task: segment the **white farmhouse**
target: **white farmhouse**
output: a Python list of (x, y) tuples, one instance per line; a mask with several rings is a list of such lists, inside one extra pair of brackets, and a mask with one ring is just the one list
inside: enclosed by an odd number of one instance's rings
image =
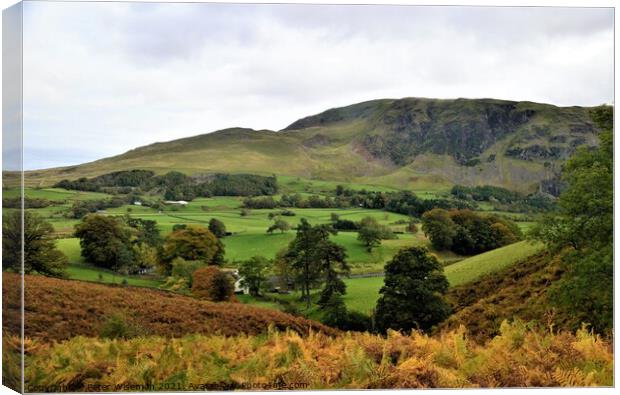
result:
[(235, 290), (233, 291), (237, 294), (249, 294), (249, 288), (246, 286), (242, 286), (241, 282), (242, 278), (239, 274), (238, 270), (236, 269), (232, 269), (222, 268), (221, 270), (226, 273), (227, 273), (233, 278)]
[(171, 204), (184, 206), (188, 205), (188, 202), (183, 200), (178, 200), (180, 201), (166, 201), (163, 203), (167, 204)]

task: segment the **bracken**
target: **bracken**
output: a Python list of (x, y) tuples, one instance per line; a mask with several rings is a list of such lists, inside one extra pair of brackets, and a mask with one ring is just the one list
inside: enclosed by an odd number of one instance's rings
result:
[[(89, 388), (112, 391), (121, 388), (159, 388), (164, 382), (178, 390), (196, 390), (198, 385), (233, 389), (254, 388), (258, 385), (268, 389), (300, 388), (304, 389), (341, 388), (435, 388), (482, 387), (613, 386), (613, 358), (611, 346), (584, 328), (575, 333), (533, 330), (519, 322), (501, 324), (500, 334), (484, 346), (467, 339), (463, 328), (432, 337), (414, 332), (408, 336), (392, 331), (385, 337), (361, 333), (346, 333), (334, 336), (311, 332), (306, 337), (290, 330), (281, 332), (272, 328), (267, 334), (258, 336), (240, 335), (234, 337), (193, 335), (180, 338), (146, 337), (127, 340), (104, 340), (81, 337), (55, 344), (30, 341), (26, 358), (26, 389), (54, 388), (60, 386), (72, 391), (84, 391)], [(15, 350), (16, 340), (9, 336), (5, 338), (5, 350)]]

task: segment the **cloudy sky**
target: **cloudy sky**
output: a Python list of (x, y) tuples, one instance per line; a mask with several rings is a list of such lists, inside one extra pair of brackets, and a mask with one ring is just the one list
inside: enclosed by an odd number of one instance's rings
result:
[(204, 133), (235, 126), (279, 130), (299, 118), (331, 108), (371, 99), (408, 97), (471, 98), (488, 97), (545, 102), (561, 105), (594, 105), (613, 102), (613, 13), (610, 9), (371, 6), (244, 5), (125, 3), (61, 3), (31, 2), (24, 5), (24, 131), (26, 140), (25, 167), (30, 169), (76, 164), (124, 152), (137, 146)]

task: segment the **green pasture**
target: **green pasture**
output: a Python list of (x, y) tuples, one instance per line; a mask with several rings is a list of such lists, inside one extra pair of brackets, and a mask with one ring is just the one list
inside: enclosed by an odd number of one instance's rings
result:
[(516, 243), (493, 250), (468, 258), (448, 266), (445, 269), (445, 274), (449, 281), (451, 286), (457, 286), (474, 280), (486, 274), (501, 270), (517, 262), (535, 254), (544, 248), (543, 244), (526, 241)]
[[(109, 197), (109, 195), (102, 193), (92, 192), (72, 191), (59, 188), (24, 188), (24, 196), (31, 198), (44, 199), (58, 201), (71, 200), (69, 201), (100, 199)], [(2, 194), (4, 198), (13, 198), (18, 197), (22, 194), (19, 188), (11, 188), (7, 189), (3, 189)]]

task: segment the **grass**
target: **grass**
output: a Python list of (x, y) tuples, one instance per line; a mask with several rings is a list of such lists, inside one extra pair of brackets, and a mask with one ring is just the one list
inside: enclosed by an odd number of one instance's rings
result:
[[(109, 197), (109, 195), (102, 193), (93, 192), (71, 191), (60, 188), (24, 188), (24, 196), (31, 198), (44, 199), (57, 201), (66, 200), (72, 201), (81, 200), (87, 200), (100, 199)], [(22, 194), (19, 188), (9, 188), (1, 190), (4, 198), (13, 198), (18, 197)]]
[(451, 286), (457, 286), (474, 280), (486, 274), (503, 269), (542, 250), (544, 246), (538, 243), (534, 244), (526, 241), (516, 243), (477, 255), (451, 265), (445, 268), (445, 274), (449, 281)]
[[(294, 229), (284, 233), (267, 234), (266, 230), (273, 222), (267, 215), (280, 213), (281, 209), (270, 210), (266, 209), (251, 210), (248, 216), (241, 216), (239, 209), (231, 208), (240, 205), (239, 199), (223, 197), (201, 199), (193, 204), (173, 210), (168, 209), (161, 213), (153, 212), (131, 212), (132, 216), (145, 219), (156, 220), (163, 235), (169, 233), (175, 224), (193, 224), (207, 226), (210, 219), (216, 218), (224, 222), (228, 231), (234, 234), (223, 239), (226, 249), (226, 258), (233, 264), (257, 255), (272, 258), (294, 238)], [(422, 245), (427, 242), (423, 235), (400, 234), (397, 239), (384, 241), (382, 246), (369, 253), (357, 239), (357, 232), (341, 232), (332, 239), (337, 243), (343, 245), (347, 251), (349, 261), (355, 273), (380, 272), (385, 261), (391, 258), (403, 246)], [(404, 230), (404, 225), (394, 225), (397, 220), (408, 220), (407, 216), (382, 211), (381, 210), (357, 209), (291, 209), (296, 215), (292, 217), (281, 217), (293, 227), (303, 218), (314, 224), (325, 224), (330, 222), (331, 213), (336, 213), (342, 218), (358, 221), (367, 216), (375, 217), (379, 222), (396, 230)], [(204, 210), (205, 202), (208, 202), (208, 210)], [(114, 210), (108, 210), (108, 214), (114, 214)], [(122, 208), (116, 213), (120, 214), (124, 212)]]
[[(246, 260), (257, 255), (272, 258), (294, 238), (294, 229), (284, 233), (267, 234), (266, 229), (273, 223), (268, 217), (268, 213), (276, 213), (281, 210), (252, 210), (248, 216), (242, 217), (237, 210), (225, 209), (204, 212), (194, 206), (180, 209), (176, 211), (166, 211), (160, 214), (152, 210), (148, 211), (131, 212), (131, 216), (145, 219), (156, 220), (160, 230), (164, 235), (172, 231), (173, 226), (177, 224), (192, 224), (207, 226), (210, 218), (217, 218), (224, 222), (228, 230), (234, 234), (223, 239), (226, 249), (226, 256), (233, 267), (235, 262)], [(402, 247), (426, 244), (424, 235), (399, 234), (397, 239), (383, 241), (382, 246), (369, 253), (357, 239), (357, 232), (341, 232), (332, 238), (335, 242), (344, 246), (348, 255), (348, 260), (355, 273), (381, 272), (385, 261), (389, 259)], [(313, 224), (329, 223), (332, 211), (338, 213), (341, 217), (357, 221), (366, 216), (373, 216), (381, 223), (399, 229), (403, 226), (394, 225), (397, 220), (408, 218), (402, 215), (375, 210), (357, 209), (293, 209), (297, 216), (283, 218), (294, 227), (303, 217)], [(63, 219), (51, 220), (57, 231), (64, 230), (70, 231), (78, 221)], [(119, 215), (127, 212), (120, 207), (118, 210), (108, 210), (107, 215)], [(211, 202), (216, 206), (220, 198), (214, 198)], [(58, 245), (64, 250), (64, 243)], [(226, 203), (232, 200), (223, 198)]]

